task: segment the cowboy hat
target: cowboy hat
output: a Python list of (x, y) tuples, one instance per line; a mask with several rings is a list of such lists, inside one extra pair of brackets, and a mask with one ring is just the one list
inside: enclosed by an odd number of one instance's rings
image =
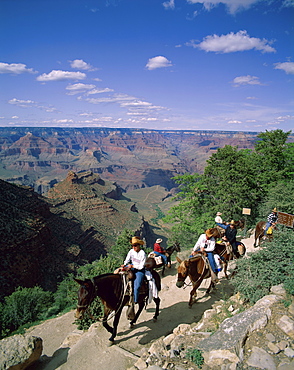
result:
[(233, 220), (231, 220), (230, 225), (236, 225), (235, 221)]
[(223, 214), (221, 212), (216, 212), (218, 213), (215, 215), (219, 216)]
[(276, 207), (271, 211), (273, 212), (277, 212), (277, 208)]
[(206, 236), (209, 238), (214, 237), (215, 235), (215, 229), (213, 228), (209, 228), (211, 229), (207, 229), (205, 232)]
[(130, 242), (132, 245), (137, 244), (143, 245), (144, 243), (144, 241), (137, 237), (132, 237), (132, 238)]
[(160, 238), (156, 239), (156, 242), (154, 243), (161, 243), (163, 240)]

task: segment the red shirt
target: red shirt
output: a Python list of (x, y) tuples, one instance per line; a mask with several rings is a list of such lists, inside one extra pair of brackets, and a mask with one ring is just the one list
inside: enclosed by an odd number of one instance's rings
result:
[(159, 243), (155, 243), (154, 246), (154, 251), (161, 253), (164, 253), (164, 250)]

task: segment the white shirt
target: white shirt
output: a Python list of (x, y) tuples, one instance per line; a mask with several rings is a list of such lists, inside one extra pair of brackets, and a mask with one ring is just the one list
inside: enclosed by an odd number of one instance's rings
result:
[(133, 249), (131, 249), (128, 253), (124, 262), (124, 265), (131, 264), (133, 265), (133, 267), (139, 270), (143, 269), (146, 261), (146, 255), (143, 249), (142, 249), (138, 252), (137, 252)]
[(216, 216), (215, 218), (215, 222), (217, 223), (221, 223), (222, 225), (223, 221), (222, 218), (220, 216)]
[(212, 252), (215, 248), (215, 241), (214, 237), (212, 237), (209, 239), (207, 239), (206, 234), (201, 234), (193, 249), (193, 251), (199, 250), (200, 248), (204, 247), (204, 250), (208, 252)]

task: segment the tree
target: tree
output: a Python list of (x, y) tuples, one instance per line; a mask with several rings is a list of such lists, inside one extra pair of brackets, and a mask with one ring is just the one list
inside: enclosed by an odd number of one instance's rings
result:
[(238, 148), (227, 145), (223, 148), (218, 149), (217, 153), (213, 154), (207, 162), (207, 167), (205, 168), (203, 181), (207, 189), (207, 196), (211, 201), (206, 205), (210, 207), (212, 215), (219, 211), (223, 212), (227, 220), (242, 218), (242, 208), (251, 208), (253, 218), (256, 214), (256, 204), (263, 198), (264, 190), (258, 184), (256, 180), (256, 173), (255, 162), (252, 152), (248, 150), (238, 150)]
[(255, 145), (255, 151), (258, 155), (260, 163), (260, 170), (259, 175), (261, 182), (265, 185), (269, 185), (272, 183), (287, 177), (287, 172), (286, 168), (288, 161), (286, 152), (287, 146), (286, 142), (291, 131), (285, 132), (279, 129), (276, 130), (263, 132), (257, 135), (258, 139), (259, 139)]
[(173, 241), (177, 241), (184, 245), (192, 247), (195, 243), (195, 239), (208, 227), (211, 222), (206, 206), (206, 188), (202, 181), (203, 175), (196, 174), (185, 174), (174, 177), (173, 179), (179, 186), (179, 192), (173, 199), (179, 202), (170, 209), (167, 215), (162, 221), (173, 223), (171, 230), (171, 238)]

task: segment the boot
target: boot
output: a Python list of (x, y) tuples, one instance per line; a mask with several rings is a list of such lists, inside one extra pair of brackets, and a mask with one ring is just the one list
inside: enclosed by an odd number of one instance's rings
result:
[(212, 282), (216, 284), (217, 283), (219, 282), (218, 275), (218, 273), (217, 272), (213, 272), (211, 269), (211, 276)]

